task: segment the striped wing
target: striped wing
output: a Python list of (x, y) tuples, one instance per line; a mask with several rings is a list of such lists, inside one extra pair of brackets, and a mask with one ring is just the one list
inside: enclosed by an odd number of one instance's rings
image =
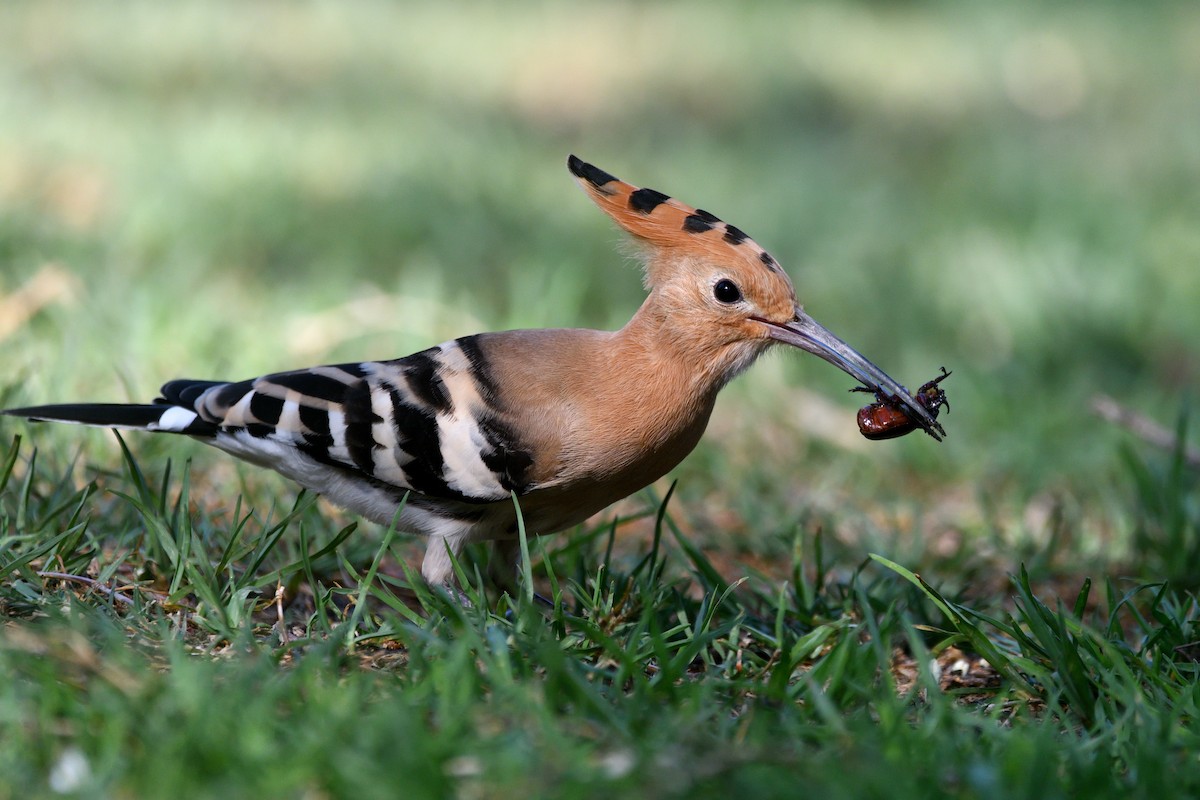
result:
[(308, 460), (387, 486), (410, 490), (428, 497), (479, 503), (508, 499), (511, 491), (524, 492), (533, 488), (525, 478), (533, 461), (503, 417), (476, 337), (466, 337), (397, 360), (334, 365), (274, 374), (236, 383), (219, 383), (182, 380), (166, 383), (160, 402), (195, 413), (198, 423), (214, 426), (213, 444), (245, 458), (290, 474), (288, 459)]

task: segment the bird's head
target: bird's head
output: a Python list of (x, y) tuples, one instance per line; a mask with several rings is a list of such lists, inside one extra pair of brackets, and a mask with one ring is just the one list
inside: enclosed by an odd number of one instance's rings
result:
[(769, 345), (780, 342), (808, 351), (837, 366), (872, 391), (895, 397), (932, 437), (939, 440), (945, 431), (927, 409), (915, 401), (904, 387), (812, 318), (800, 307), (791, 280), (776, 260), (745, 233), (708, 212), (693, 208), (655, 190), (634, 187), (571, 155), (567, 166), (593, 201), (641, 244), (646, 265), (645, 282), (665, 335), (702, 343), (706, 356), (718, 364), (724, 381), (749, 365)]

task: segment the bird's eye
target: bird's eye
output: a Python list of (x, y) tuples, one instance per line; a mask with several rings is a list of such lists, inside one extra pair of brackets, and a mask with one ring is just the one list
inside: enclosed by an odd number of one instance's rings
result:
[(714, 286), (713, 292), (716, 299), (721, 303), (730, 304), (738, 302), (742, 299), (742, 293), (736, 284), (732, 281), (728, 279), (720, 279)]

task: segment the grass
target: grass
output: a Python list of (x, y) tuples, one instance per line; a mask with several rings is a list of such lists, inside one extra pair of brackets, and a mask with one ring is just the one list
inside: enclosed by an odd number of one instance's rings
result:
[[(789, 796), (1188, 797), (1200, 790), (1196, 737), (1200, 497), (1189, 460), (1200, 319), (1195, 313), (1200, 106), (1192, 4), (781, 3), (396, 6), (132, 2), (116, 7), (51, 2), (0, 7), (0, 404), (147, 398), (168, 377), (238, 377), (323, 362), (402, 355), (457, 335), (512, 326), (621, 325), (641, 299), (636, 270), (614, 253), (614, 232), (569, 183), (566, 153), (711, 210), (749, 231), (788, 268), (810, 313), (910, 386), (950, 368), (947, 441), (862, 442), (851, 422), (858, 400), (834, 369), (802, 357), (769, 357), (725, 391), (705, 441), (674, 475), (568, 535), (528, 540), (528, 573), (511, 598), (480, 582), (480, 552), (462, 562), (469, 609), (411, 580), (421, 544), (358, 521), (281, 481), (182, 440), (0, 422), (0, 796), (726, 796), (737, 791)], [(1174, 427), (1175, 451), (1158, 451), (1088, 412), (1096, 393)]]
[[(614, 553), (611, 524), (563, 541), (535, 540), (532, 577), (553, 599), (545, 608), (525, 592), (489, 599), (465, 571), (473, 606), (427, 589), (396, 563), (389, 533), (365, 559), (330, 552), (345, 536), (327, 526), (304, 496), (291, 510), (219, 524), (187, 513), (188, 475), (148, 478), (130, 455), (125, 477), (109, 476), (118, 498), (108, 513), (87, 521), (78, 510), (98, 504), (91, 486), (75, 491), (52, 468), (13, 457), (25, 445), (12, 443), (1, 479), (5, 526), (30, 533), (3, 540), (4, 682), (0, 697), (5, 792), (31, 786), (82, 794), (336, 796), (444, 795), (719, 796), (735, 791), (791, 792), (798, 780), (822, 795), (856, 797), (895, 793), (964, 796), (1187, 796), (1200, 788), (1196, 643), (1200, 638), (1197, 597), (1162, 583), (1109, 579), (1096, 599), (1086, 581), (1068, 607), (1044, 598), (1023, 569), (987, 606), (949, 597), (882, 556), (844, 572), (819, 539), (796, 536), (788, 578), (726, 581), (711, 561), (678, 532), (666, 499), (659, 507), (648, 552)], [(964, 672), (960, 650), (987, 657)], [(96, 575), (86, 584), (61, 576)]]

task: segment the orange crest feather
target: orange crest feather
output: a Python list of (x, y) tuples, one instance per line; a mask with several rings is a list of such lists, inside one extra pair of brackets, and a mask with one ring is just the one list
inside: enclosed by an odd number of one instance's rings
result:
[(692, 254), (720, 261), (739, 260), (752, 261), (774, 272), (782, 272), (776, 260), (742, 231), (704, 210), (698, 210), (653, 189), (639, 188), (618, 179), (606, 172), (572, 155), (568, 157), (568, 168), (591, 199), (622, 228), (641, 241), (660, 251), (668, 251), (672, 255)]

